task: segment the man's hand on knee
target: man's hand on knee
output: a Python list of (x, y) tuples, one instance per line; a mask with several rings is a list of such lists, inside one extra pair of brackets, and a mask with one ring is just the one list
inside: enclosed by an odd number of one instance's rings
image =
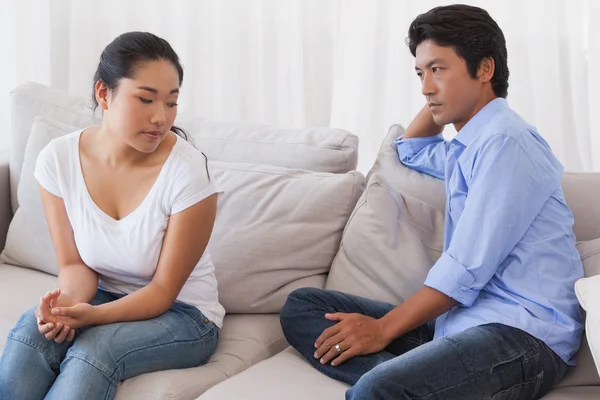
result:
[(360, 355), (366, 355), (376, 353), (382, 350), (390, 344), (384, 336), (380, 320), (360, 314), (334, 313), (336, 314), (325, 314), (326, 319), (339, 322), (337, 324), (325, 330), (314, 343), (317, 349), (314, 354), (314, 358), (320, 358), (321, 365), (331, 362), (331, 366), (337, 366), (351, 358)]

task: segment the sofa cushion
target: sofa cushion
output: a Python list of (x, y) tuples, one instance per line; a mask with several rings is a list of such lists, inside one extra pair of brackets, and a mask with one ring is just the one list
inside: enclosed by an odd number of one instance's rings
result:
[(114, 400), (178, 399), (194, 399), (216, 384), (241, 372), (255, 364), (276, 355), (288, 346), (281, 330), (278, 315), (268, 314), (247, 315), (239, 314), (227, 314), (220, 335), (220, 340), (215, 353), (205, 365), (199, 367), (186, 369), (161, 371), (142, 375), (123, 381), (119, 386)]
[[(225, 191), (219, 200), (217, 218), (209, 246), (219, 284), (220, 300), (228, 312), (279, 312), (288, 294), (296, 288), (306, 286), (323, 287), (327, 273), (338, 249), (345, 224), (364, 188), (364, 177), (358, 172), (339, 174), (315, 172), (263, 165), (210, 161), (211, 173)], [(56, 259), (38, 192), (38, 185), (33, 173), (38, 154), (51, 140), (73, 131), (74, 127), (36, 116), (26, 150), (18, 196), (20, 205), (10, 225), (6, 245), (1, 257), (5, 262), (57, 274)]]
[(40, 298), (48, 291), (55, 289), (57, 284), (55, 276), (25, 268), (4, 264), (0, 264), (0, 299), (6, 306), (0, 310), (0, 354), (5, 346), (8, 333), (16, 323), (24, 311), (38, 305)]
[(600, 275), (600, 238), (598, 238), (593, 240), (585, 241), (577, 243), (577, 248), (580, 254), (584, 269), (584, 277), (591, 277), (595, 276)]
[[(304, 400), (308, 399), (317, 400), (344, 399), (346, 391), (350, 386), (342, 382), (329, 378), (315, 369), (292, 347), (288, 347), (286, 350), (267, 360), (263, 361), (241, 373), (215, 386), (200, 396), (197, 400), (220, 400), (225, 399), (248, 400)], [(257, 386), (256, 382), (269, 382), (267, 384)]]
[(379, 175), (375, 174), (370, 177), (368, 185), (351, 216), (344, 232), (339, 250), (333, 264), (325, 287), (398, 305), (421, 288), (429, 270), (436, 260), (440, 257), (443, 245), (443, 213), (427, 203), (400, 193)]
[(381, 145), (380, 150), (373, 166), (366, 177), (368, 181), (372, 175), (378, 174), (393, 188), (404, 195), (423, 201), (443, 213), (445, 212), (445, 193), (444, 182), (438, 179), (428, 175), (420, 173), (407, 167), (399, 161), (396, 144), (395, 143), (396, 139), (404, 135), (405, 131), (402, 126), (397, 124), (391, 126)]
[[(317, 400), (343, 399), (349, 386), (339, 381), (329, 378), (315, 369), (293, 348), (289, 347), (284, 351), (269, 359), (259, 363), (239, 374), (213, 387), (197, 399), (200, 400), (218, 400), (225, 399), (248, 400), (276, 400), (280, 399), (293, 400), (302, 400), (306, 399)], [(557, 388), (542, 398), (542, 400), (571, 400), (575, 399), (590, 400), (600, 398), (600, 387), (588, 386), (587, 387)], [(268, 384), (257, 386), (255, 382), (269, 382)]]
[(37, 181), (34, 176), (35, 165), (38, 156), (41, 151), (51, 140), (78, 129), (77, 128), (41, 117), (35, 117), (32, 126), (32, 131), (26, 146), (17, 195), (20, 206), (16, 211), (10, 224), (4, 249), (0, 255), (0, 259), (6, 263), (35, 269), (52, 274), (57, 275), (57, 263), (41, 201)]
[(297, 288), (306, 286), (323, 287), (327, 273), (338, 250), (344, 226), (364, 188), (364, 177), (358, 172), (339, 174), (320, 173), (262, 165), (212, 162), (210, 168), (224, 190), (209, 247), (210, 254), (214, 262), (219, 285), (220, 301), (228, 312), (240, 313), (279, 312), (290, 292)]
[[(358, 137), (341, 129), (324, 128), (283, 129), (253, 124), (216, 122), (190, 115), (179, 115), (176, 123), (188, 131), (191, 135), (195, 144), (212, 160), (266, 164), (292, 168), (306, 169), (323, 172), (341, 173), (355, 170), (357, 163)], [(28, 82), (14, 89), (11, 94), (10, 107), (10, 135), (12, 142), (11, 163), (11, 181), (13, 213), (19, 205), (16, 195), (26, 146), (34, 117), (41, 116), (79, 128), (99, 124), (101, 119), (99, 112), (94, 116), (91, 110), (91, 102), (89, 98), (71, 94), (36, 83)]]
[(10, 123), (11, 155), (10, 166), (11, 192), (13, 212), (18, 208), (17, 190), (25, 154), (25, 150), (35, 116), (39, 116), (79, 128), (97, 124), (100, 120), (99, 114), (94, 115), (91, 110), (91, 100), (86, 98), (48, 87), (37, 83), (30, 82), (19, 86), (12, 91), (10, 97)]
[(325, 287), (395, 304), (399, 304), (420, 289), (430, 268), (440, 256), (443, 246), (444, 206), (444, 185), (442, 181), (409, 169), (399, 162), (394, 141), (405, 132), (399, 124), (390, 128), (368, 177), (368, 184), (349, 220), (343, 235), (339, 251), (334, 261)]
[(598, 199), (600, 199), (600, 173), (565, 173), (562, 180), (562, 186), (567, 204), (573, 212), (575, 220), (573, 229), (578, 241), (589, 241), (600, 237), (600, 208), (598, 205)]
[[(596, 373), (600, 373), (600, 238), (596, 240), (586, 243), (587, 254), (582, 254), (582, 258), (584, 263), (585, 277), (577, 281), (575, 285), (576, 293), (579, 301), (582, 307), (586, 312), (586, 316), (585, 329), (587, 338), (587, 342), (595, 363)], [(599, 380), (597, 384), (600, 384)]]
[(600, 398), (600, 387), (596, 386), (583, 386), (579, 387), (557, 388), (546, 395), (540, 400), (592, 400)]
[(219, 122), (202, 118), (188, 119), (183, 115), (178, 121), (192, 136), (194, 141), (207, 155), (209, 159), (228, 162), (237, 162), (274, 165), (289, 168), (305, 169), (320, 172), (343, 173), (355, 170), (358, 162), (358, 137), (344, 130), (325, 127), (295, 128), (282, 128), (256, 124), (237, 122)]
[[(220, 334), (220, 340), (215, 353), (205, 365), (196, 368), (162, 371), (138, 376), (122, 382), (117, 389), (116, 399), (194, 399), (213, 385), (244, 370), (250, 366), (278, 353), (287, 347), (280, 325), (278, 315), (226, 315)], [(15, 324), (24, 311), (38, 304), (40, 296), (56, 287), (56, 277), (41, 272), (0, 263), (0, 301), (8, 306), (0, 309), (0, 354), (4, 348), (8, 332)]]

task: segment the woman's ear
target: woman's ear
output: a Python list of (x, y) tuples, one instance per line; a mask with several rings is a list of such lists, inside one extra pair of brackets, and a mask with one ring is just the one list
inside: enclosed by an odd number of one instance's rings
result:
[(95, 94), (98, 104), (102, 110), (107, 110), (108, 108), (108, 96), (109, 92), (108, 88), (105, 84), (105, 83), (100, 80), (98, 80), (95, 85)]

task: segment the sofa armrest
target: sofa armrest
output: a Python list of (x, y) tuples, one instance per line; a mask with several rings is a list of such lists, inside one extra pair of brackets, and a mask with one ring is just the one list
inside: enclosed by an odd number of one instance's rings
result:
[(9, 226), (13, 216), (11, 204), (10, 179), (9, 176), (9, 163), (10, 153), (7, 149), (0, 151), (0, 251), (4, 249)]

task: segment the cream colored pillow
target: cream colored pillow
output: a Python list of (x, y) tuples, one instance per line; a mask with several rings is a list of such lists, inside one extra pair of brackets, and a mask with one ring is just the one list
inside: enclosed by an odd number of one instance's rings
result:
[(338, 290), (398, 305), (420, 289), (430, 268), (440, 256), (443, 249), (443, 237), (445, 198), (444, 182), (405, 167), (399, 160), (394, 140), (405, 133), (401, 125), (393, 125), (384, 140), (374, 165), (368, 175), (367, 189), (359, 201), (345, 229), (340, 248), (332, 267), (326, 285), (327, 289)]
[(342, 174), (321, 173), (263, 165), (211, 162), (211, 171), (225, 191), (219, 202), (219, 210), (209, 249), (215, 265), (221, 303), (229, 313), (278, 313), (290, 292), (297, 288), (306, 286), (323, 287), (327, 273), (338, 250), (344, 227), (365, 186), (365, 179), (358, 171)]
[(43, 117), (36, 117), (33, 121), (31, 132), (27, 141), (17, 194), (19, 206), (9, 226), (6, 243), (0, 258), (5, 263), (34, 269), (51, 274), (58, 275), (56, 258), (39, 194), (38, 183), (33, 174), (37, 158), (42, 149), (53, 139), (78, 130), (78, 128), (47, 119)]
[(366, 190), (352, 215), (344, 233), (339, 251), (333, 264), (327, 281), (326, 288), (345, 292), (398, 305), (421, 288), (430, 268), (441, 255), (443, 244), (444, 215), (432, 206), (396, 191), (380, 175), (376, 174), (371, 176)]
[(194, 142), (200, 146), (210, 159), (217, 161), (263, 164), (322, 172), (345, 173), (356, 169), (358, 160), (358, 137), (344, 130), (329, 127), (283, 128), (251, 123), (215, 121), (203, 118), (188, 119), (184, 116), (178, 118), (178, 123), (191, 133)]
[[(589, 347), (596, 367), (596, 371), (600, 374), (600, 239), (596, 239), (591, 241), (580, 243), (578, 247), (581, 254), (584, 267), (585, 277), (577, 281), (575, 285), (576, 294), (582, 308), (586, 311), (585, 326), (585, 330)], [(596, 384), (600, 384), (598, 380)]]

